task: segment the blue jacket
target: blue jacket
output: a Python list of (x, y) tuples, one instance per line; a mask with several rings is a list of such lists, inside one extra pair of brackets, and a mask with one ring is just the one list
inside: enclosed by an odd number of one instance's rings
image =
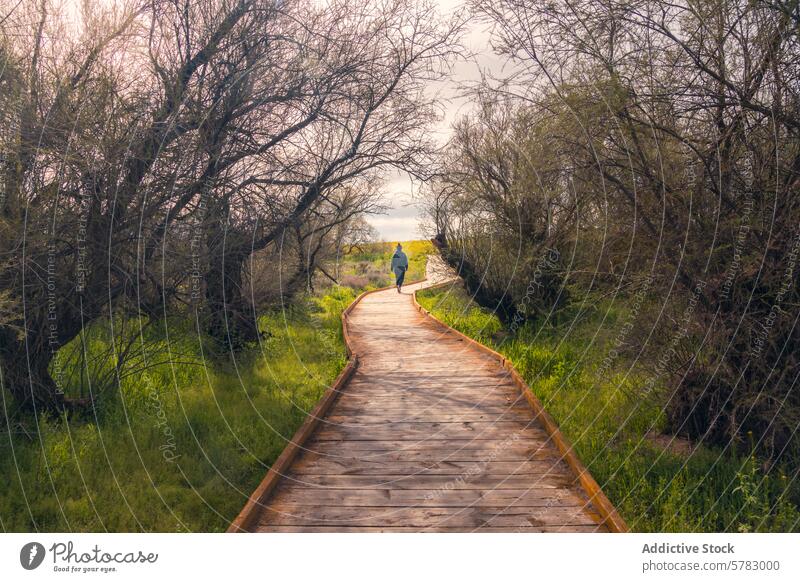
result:
[(399, 276), (401, 268), (404, 271), (408, 269), (408, 259), (405, 253), (401, 250), (396, 250), (392, 258), (391, 265), (391, 269), (396, 276)]

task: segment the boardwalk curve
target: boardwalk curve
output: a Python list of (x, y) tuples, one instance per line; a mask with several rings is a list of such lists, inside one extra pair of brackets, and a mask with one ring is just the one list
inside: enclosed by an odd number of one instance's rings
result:
[(421, 532), (592, 532), (619, 531), (625, 522), (610, 520), (607, 498), (600, 507), (588, 472), (578, 463), (581, 480), (540, 415), (535, 415), (511, 373), (491, 353), (453, 332), (418, 310), (412, 294), (424, 284), (408, 285), (400, 295), (392, 288), (363, 296), (347, 317), (348, 340), (359, 362), (344, 373), (314, 413), (320, 417), (300, 430), (276, 464), (229, 531), (295, 532)]

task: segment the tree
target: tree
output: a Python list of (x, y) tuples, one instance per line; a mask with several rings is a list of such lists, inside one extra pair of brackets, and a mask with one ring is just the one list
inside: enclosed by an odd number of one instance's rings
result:
[(236, 351), (256, 336), (255, 312), (242, 293), (247, 262), (252, 254), (277, 244), (288, 233), (307, 241), (372, 208), (373, 197), (352, 196), (337, 210), (338, 193), (373, 180), (386, 167), (419, 168), (430, 149), (423, 128), (433, 119), (434, 101), (423, 92), (427, 82), (444, 74), (447, 60), (458, 53), (459, 20), (442, 21), (429, 6), (406, 0), (385, 0), (365, 5), (349, 0), (329, 2), (252, 0), (146, 1), (113, 4), (85, 2), (79, 14), (59, 15), (46, 0), (24, 1), (0, 23), (3, 66), (0, 81), (4, 121), (2, 132), (0, 302), (12, 313), (0, 321), (0, 352), (4, 384), (23, 407), (60, 410), (74, 406), (50, 371), (53, 356), (93, 322), (118, 315), (166, 321), (180, 306), (193, 305), (218, 344)]
[[(666, 3), (657, 0), (528, 2), (523, 0), (472, 1), (474, 12), (494, 25), (494, 48), (509, 59), (514, 74), (480, 88), (498, 102), (510, 102), (524, 115), (536, 119), (533, 139), (544, 152), (558, 152), (562, 191), (569, 189), (580, 203), (574, 237), (567, 240), (577, 263), (559, 274), (587, 290), (602, 284), (617, 292), (650, 279), (664, 307), (654, 321), (637, 327), (651, 373), (637, 397), (654, 398), (666, 409), (671, 431), (722, 444), (741, 442), (751, 430), (763, 451), (777, 458), (791, 450), (800, 410), (795, 384), (798, 370), (797, 289), (799, 150), (798, 2), (723, 1)], [(503, 184), (481, 180), (479, 190), (501, 202)], [(486, 240), (510, 229), (503, 224), (481, 224)], [(524, 200), (524, 206), (543, 219), (549, 215), (537, 200)], [(524, 179), (522, 189), (536, 190), (538, 180)], [(516, 134), (493, 121), (502, 137)], [(526, 139), (519, 148), (523, 156), (532, 147)], [(484, 159), (494, 146), (482, 146)]]

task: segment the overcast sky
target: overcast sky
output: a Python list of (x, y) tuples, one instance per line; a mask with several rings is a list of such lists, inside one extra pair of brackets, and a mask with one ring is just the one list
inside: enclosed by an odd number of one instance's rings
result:
[[(435, 89), (442, 98), (446, 98), (444, 117), (435, 129), (435, 133), (441, 143), (445, 143), (450, 135), (450, 127), (453, 120), (467, 112), (469, 107), (468, 100), (456, 98), (460, 83), (479, 80), (481, 69), (499, 66), (499, 61), (492, 55), (488, 44), (489, 34), (484, 24), (472, 23), (465, 37), (464, 43), (469, 51), (476, 54), (476, 62), (460, 62), (455, 64), (451, 78), (441, 86)], [(384, 197), (386, 205), (391, 208), (386, 215), (368, 216), (368, 221), (378, 230), (380, 240), (393, 241), (411, 240), (420, 238), (420, 211), (412, 199), (412, 182), (408, 175), (397, 172), (394, 176), (387, 180)], [(444, 14), (449, 14), (463, 4), (463, 0), (437, 0)]]

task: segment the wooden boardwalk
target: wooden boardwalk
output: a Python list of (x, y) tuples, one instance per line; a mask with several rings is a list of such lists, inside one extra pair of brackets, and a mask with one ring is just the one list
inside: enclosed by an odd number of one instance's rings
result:
[(268, 497), (258, 502), (257, 515), (248, 529), (265, 532), (406, 532), (419, 531), (452, 532), (488, 531), (515, 532), (607, 532), (605, 522), (578, 482), (574, 470), (566, 464), (545, 427), (535, 417), (506, 368), (492, 357), (416, 310), (411, 294), (420, 285), (411, 285), (398, 294), (394, 289), (367, 294), (347, 317), (352, 348), (360, 360), (357, 369), (293, 460)]

